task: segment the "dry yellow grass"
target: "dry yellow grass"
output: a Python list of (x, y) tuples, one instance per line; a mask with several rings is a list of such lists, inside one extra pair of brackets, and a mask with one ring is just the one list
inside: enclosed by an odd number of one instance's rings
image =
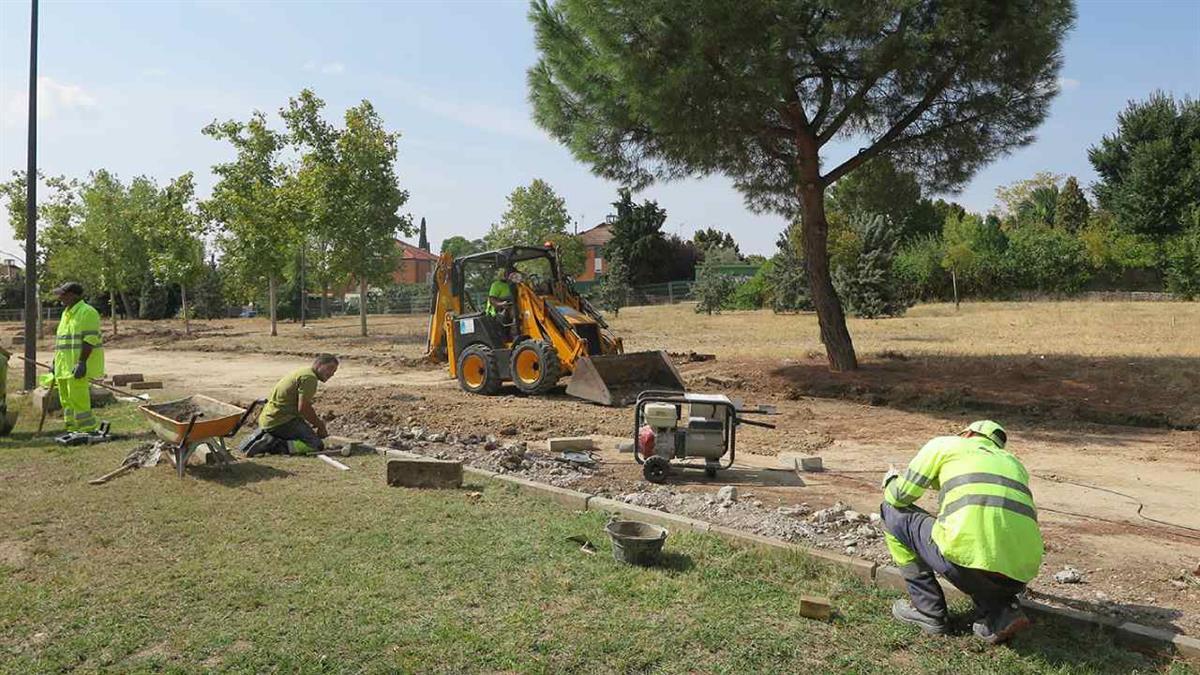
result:
[[(1110, 302), (1081, 302), (966, 303), (956, 312), (952, 304), (917, 305), (901, 318), (873, 320), (850, 319), (849, 328), (860, 355), (892, 350), (911, 356), (1074, 355), (1089, 357), (1200, 357), (1200, 303)], [(627, 308), (612, 324), (631, 350), (656, 349), (707, 352), (729, 357), (746, 356), (776, 358), (801, 357), (812, 351), (823, 353), (815, 314), (777, 315), (769, 311), (729, 312), (711, 316), (695, 313), (690, 305)]]

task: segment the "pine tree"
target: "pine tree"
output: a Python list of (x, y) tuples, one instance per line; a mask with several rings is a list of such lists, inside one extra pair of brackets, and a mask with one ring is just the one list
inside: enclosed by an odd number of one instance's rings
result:
[(420, 223), (419, 244), (419, 248), (426, 251), (430, 251), (430, 246), (427, 234), (426, 221), (423, 216)]
[(1090, 213), (1090, 207), (1083, 192), (1074, 176), (1069, 176), (1058, 194), (1054, 215), (1054, 222), (1055, 226), (1070, 232), (1079, 232), (1087, 224)]
[(628, 305), (633, 290), (630, 281), (630, 270), (620, 250), (614, 250), (609, 253), (606, 262), (606, 270), (598, 289), (598, 299), (602, 308), (613, 313), (617, 317), (621, 308)]
[(868, 217), (856, 218), (853, 224), (863, 239), (862, 251), (852, 265), (837, 269), (834, 275), (835, 285), (842, 300), (850, 312), (861, 318), (877, 318), (887, 316), (902, 316), (912, 302), (899, 291), (901, 285), (895, 276), (892, 263), (897, 249), (900, 229), (884, 216), (876, 215)]
[(798, 224), (793, 224), (783, 231), (777, 239), (777, 252), (772, 258), (773, 266), (767, 280), (771, 293), (773, 312), (782, 313), (812, 310), (813, 306), (809, 293), (806, 266), (797, 246), (798, 240)]

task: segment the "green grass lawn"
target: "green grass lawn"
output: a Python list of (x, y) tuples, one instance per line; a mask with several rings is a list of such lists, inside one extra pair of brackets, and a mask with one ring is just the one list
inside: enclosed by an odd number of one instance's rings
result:
[[(456, 491), (415, 491), (385, 487), (382, 459), (360, 455), (344, 460), (353, 470), (341, 473), (312, 458), (271, 458), (237, 463), (229, 472), (201, 466), (179, 481), (168, 465), (137, 471), (100, 487), (86, 481), (114, 469), (135, 440), (65, 450), (28, 433), (37, 423), (27, 411), (14, 437), (0, 440), (0, 669), (6, 672), (97, 671), (380, 672), (884, 672), (1187, 672), (1187, 667), (1120, 650), (1103, 634), (1043, 623), (1008, 648), (987, 649), (969, 637), (934, 639), (891, 621), (888, 609), (896, 594), (873, 589), (800, 555), (742, 550), (709, 535), (671, 534), (667, 566), (646, 571), (613, 562), (600, 513), (576, 513), (490, 483)], [(829, 623), (806, 620), (795, 612), (801, 594), (831, 595), (839, 614)], [(124, 406), (103, 411), (119, 432), (141, 429), (135, 409)], [(601, 549), (587, 556), (564, 538), (584, 533)]]

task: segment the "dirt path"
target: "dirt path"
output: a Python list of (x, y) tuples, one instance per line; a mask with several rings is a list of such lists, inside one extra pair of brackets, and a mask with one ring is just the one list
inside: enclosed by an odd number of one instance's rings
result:
[[(1094, 608), (1193, 634), (1200, 633), (1200, 584), (1186, 576), (1200, 564), (1200, 534), (1145, 521), (1136, 514), (1141, 501), (1144, 516), (1200, 529), (1200, 432), (1065, 422), (1055, 419), (1005, 417), (1013, 447), (1030, 469), (1047, 545), (1046, 562), (1033, 590), (1082, 601)], [(776, 431), (744, 427), (739, 433), (739, 465), (710, 482), (700, 472), (676, 473), (667, 489), (677, 493), (712, 493), (723, 484), (736, 484), (765, 510), (803, 503), (816, 510), (840, 500), (866, 514), (878, 508), (878, 479), (889, 463), (903, 466), (927, 438), (956, 431), (980, 413), (956, 411), (933, 414), (833, 399), (799, 396), (785, 387), (768, 386), (759, 378), (728, 392), (749, 402), (777, 405)], [(464, 395), (440, 368), (371, 365), (369, 361), (349, 359), (322, 392), (319, 409), (329, 417), (334, 431), (384, 440), (410, 425), (457, 434), (502, 434), (534, 444), (552, 435), (596, 434), (614, 438), (627, 435), (630, 411), (592, 406), (558, 394), (539, 399), (508, 395), (485, 399)], [(294, 356), (162, 350), (141, 347), (109, 350), (110, 372), (134, 371), (165, 380), (169, 391), (204, 393), (236, 402), (264, 395), (279, 377), (303, 361)], [(619, 496), (652, 490), (630, 457), (609, 450), (601, 454), (599, 470), (578, 484), (580, 489)], [(713, 391), (707, 375), (755, 372), (755, 363), (726, 360), (680, 366), (692, 390)], [(771, 471), (782, 453), (820, 454), (830, 473), (807, 476), (804, 488), (787, 472)], [(1085, 572), (1083, 584), (1056, 584), (1051, 577), (1068, 564)], [(885, 556), (880, 542), (858, 544), (855, 554), (879, 560)], [(1124, 493), (1127, 497), (1062, 481), (1074, 481)]]

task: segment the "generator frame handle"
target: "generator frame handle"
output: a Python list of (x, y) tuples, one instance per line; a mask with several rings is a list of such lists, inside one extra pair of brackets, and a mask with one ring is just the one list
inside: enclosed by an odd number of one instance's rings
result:
[[(689, 405), (693, 402), (688, 400), (685, 395), (677, 391), (657, 390), (648, 390), (640, 393), (636, 399), (633, 432), (633, 452), (636, 463), (641, 465), (645, 463), (641, 456), (638, 445), (638, 435), (644, 421), (644, 408), (647, 403), (665, 403), (677, 405)], [(729, 458), (725, 464), (719, 465), (722, 470), (727, 470), (734, 464), (736, 453), (736, 428), (738, 424), (745, 422), (761, 427), (767, 423), (755, 422), (740, 419), (732, 402), (714, 401), (704, 401), (706, 405), (720, 406), (726, 409), (728, 414), (724, 431), (726, 448)]]

